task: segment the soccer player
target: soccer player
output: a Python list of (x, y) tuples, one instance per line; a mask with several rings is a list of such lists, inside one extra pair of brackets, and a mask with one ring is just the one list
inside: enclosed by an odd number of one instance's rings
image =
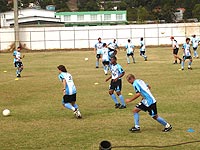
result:
[(119, 48), (117, 43), (115, 38), (113, 41), (114, 42), (110, 42), (107, 47), (108, 47), (109, 51), (109, 55), (110, 57), (115, 56), (116, 56), (117, 52), (118, 47)]
[[(111, 79), (110, 85), (109, 88), (109, 93), (115, 104), (115, 108), (123, 109), (126, 108), (126, 104), (125, 103), (124, 98), (121, 93), (122, 83), (122, 79), (121, 79), (124, 75), (125, 73), (122, 67), (120, 66), (122, 65), (117, 64), (117, 60), (116, 56), (112, 56), (114, 57), (111, 57), (111, 63), (110, 68), (111, 72), (111, 76), (106, 79), (106, 82)], [(119, 98), (121, 103), (119, 103), (114, 93), (114, 91), (115, 91)]]
[(156, 100), (153, 96), (150, 90), (150, 86), (146, 84), (143, 80), (138, 79), (137, 80), (133, 74), (128, 74), (126, 78), (128, 82), (132, 85), (136, 93), (132, 98), (126, 99), (126, 103), (132, 102), (133, 101), (141, 96), (142, 98), (141, 102), (136, 105), (133, 110), (134, 122), (134, 126), (128, 131), (135, 132), (140, 131), (139, 118), (139, 113), (141, 110), (146, 112), (147, 110), (149, 114), (153, 119), (154, 119), (160, 123), (160, 124), (164, 126), (163, 132), (167, 132), (171, 130), (172, 128), (173, 127), (162, 118), (159, 115), (158, 117), (157, 111)]
[(196, 35), (193, 35), (192, 38), (191, 42), (193, 47), (194, 52), (194, 56), (192, 57), (197, 58), (199, 58), (197, 51), (198, 45), (199, 41), (200, 42), (198, 38), (197, 39)]
[(21, 47), (18, 47), (17, 50), (16, 49), (13, 53), (14, 61), (14, 66), (18, 69), (16, 71), (16, 75), (18, 78), (21, 77), (21, 73), (24, 67), (23, 68), (22, 58), (23, 58), (24, 58), (24, 54), (23, 57), (22, 57), (21, 57), (21, 53), (20, 50), (21, 52)]
[(191, 66), (192, 62), (192, 59), (190, 47), (190, 38), (186, 38), (186, 43), (184, 43), (182, 48), (183, 50), (183, 60), (181, 64), (181, 70), (184, 70), (184, 64), (186, 59), (189, 59), (188, 65), (188, 69), (192, 70)]
[(145, 54), (146, 49), (145, 46), (143, 37), (141, 37), (140, 40), (140, 55), (145, 59), (143, 60), (147, 61), (147, 56)]
[(94, 52), (96, 55), (96, 68), (99, 68), (99, 59), (101, 58), (102, 52), (103, 44), (100, 37), (98, 39), (98, 43), (95, 44)]
[(170, 38), (172, 42), (172, 46), (174, 59), (174, 63), (172, 64), (177, 64), (177, 59), (179, 59), (181, 65), (182, 59), (178, 56), (179, 46), (177, 40), (176, 41), (172, 35)]
[(102, 55), (102, 59), (103, 67), (105, 75), (109, 74), (108, 73), (109, 63), (109, 51), (107, 47), (107, 44), (105, 43), (103, 44)]
[(64, 65), (59, 65), (57, 68), (59, 73), (58, 77), (60, 81), (61, 81), (63, 86), (62, 90), (63, 92), (63, 96), (62, 103), (64, 107), (73, 111), (74, 115), (78, 118), (82, 118), (82, 116), (78, 108), (78, 105), (76, 103), (76, 95), (77, 91), (75, 85), (73, 81), (72, 75), (69, 73), (67, 71)]
[(128, 42), (125, 47), (126, 48), (127, 58), (127, 63), (130, 64), (129, 56), (131, 56), (133, 61), (133, 63), (135, 63), (134, 52), (134, 45), (132, 44), (130, 39), (128, 39)]

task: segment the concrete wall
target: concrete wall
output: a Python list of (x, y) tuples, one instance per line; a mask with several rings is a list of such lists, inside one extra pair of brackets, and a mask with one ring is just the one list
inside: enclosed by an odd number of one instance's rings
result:
[[(106, 26), (101, 26), (79, 27), (54, 27), (38, 28), (40, 27), (34, 28), (20, 28), (20, 42), (28, 48), (33, 50), (50, 49), (85, 48), (90, 48), (94, 47), (98, 37), (101, 37), (103, 42), (111, 42), (115, 37), (119, 45), (123, 46), (127, 43), (127, 39), (131, 39), (134, 45), (139, 45), (140, 37), (144, 37), (147, 46), (152, 45), (158, 46), (161, 45), (171, 45), (170, 36), (174, 36), (180, 44), (184, 43), (186, 37), (191, 37), (191, 35), (196, 34), (198, 38), (200, 35), (200, 23), (181, 23), (177, 24), (157, 24), (135, 25), (128, 25)], [(0, 28), (0, 50), (4, 50), (9, 48), (12, 43), (14, 43), (14, 28)]]

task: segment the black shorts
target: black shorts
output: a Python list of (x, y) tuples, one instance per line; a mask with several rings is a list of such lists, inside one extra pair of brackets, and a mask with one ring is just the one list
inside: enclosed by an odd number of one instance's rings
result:
[(71, 103), (76, 101), (76, 93), (72, 95), (64, 95), (63, 98), (63, 103)]
[(128, 54), (127, 52), (127, 56), (133, 56), (133, 52), (132, 52)]
[(147, 111), (148, 111), (150, 116), (155, 117), (153, 116), (157, 115), (157, 108), (156, 103), (153, 104), (148, 107), (146, 106), (141, 102), (135, 106), (137, 107), (135, 108), (139, 108), (141, 110), (146, 112)]
[(104, 66), (107, 65), (109, 65), (109, 61), (104, 61), (102, 62)]
[(193, 50), (196, 51), (197, 49), (197, 47), (193, 47)]
[(96, 58), (100, 59), (98, 58), (101, 58), (101, 54), (98, 54), (97, 53)]
[(177, 55), (179, 50), (179, 48), (175, 48), (177, 49), (173, 49), (173, 54)]
[(115, 83), (112, 78), (110, 85), (109, 90), (113, 90), (117, 92), (121, 91), (122, 86), (122, 82), (121, 79), (118, 79)]
[(190, 59), (192, 59), (192, 56), (183, 56), (183, 60)]
[(22, 62), (16, 62), (15, 61), (14, 66), (18, 68), (24, 65), (23, 64)]
[(145, 55), (145, 51), (140, 51), (140, 55), (143, 56), (141, 55)]

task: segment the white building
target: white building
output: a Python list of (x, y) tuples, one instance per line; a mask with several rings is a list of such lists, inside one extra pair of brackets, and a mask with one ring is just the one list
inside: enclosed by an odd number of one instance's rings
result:
[[(46, 25), (51, 24), (55, 24), (53, 25), (60, 23), (60, 19), (55, 17), (55, 12), (53, 11), (46, 10), (42, 9), (28, 8), (24, 9), (20, 9), (18, 12), (18, 20), (19, 26), (24, 26), (22, 25), (31, 26), (38, 26), (44, 24)], [(6, 12), (0, 13), (0, 27), (10, 27), (14, 25), (14, 11), (10, 11)]]
[(72, 25), (70, 26), (77, 25), (81, 25), (79, 26), (86, 25), (100, 25), (111, 24), (109, 25), (116, 24), (125, 24), (127, 21), (126, 15), (126, 11), (90, 11), (88, 12), (60, 12), (56, 13), (56, 18), (60, 18), (61, 22), (65, 22), (66, 27), (67, 26)]

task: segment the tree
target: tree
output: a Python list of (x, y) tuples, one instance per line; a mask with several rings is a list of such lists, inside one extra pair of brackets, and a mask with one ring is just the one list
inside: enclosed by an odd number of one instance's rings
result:
[(200, 4), (196, 4), (194, 7), (193, 12), (192, 10), (193, 17), (198, 19), (199, 21), (200, 19)]
[(11, 10), (12, 6), (12, 4), (8, 4), (8, 1), (6, 0), (0, 0), (0, 13), (3, 12)]

